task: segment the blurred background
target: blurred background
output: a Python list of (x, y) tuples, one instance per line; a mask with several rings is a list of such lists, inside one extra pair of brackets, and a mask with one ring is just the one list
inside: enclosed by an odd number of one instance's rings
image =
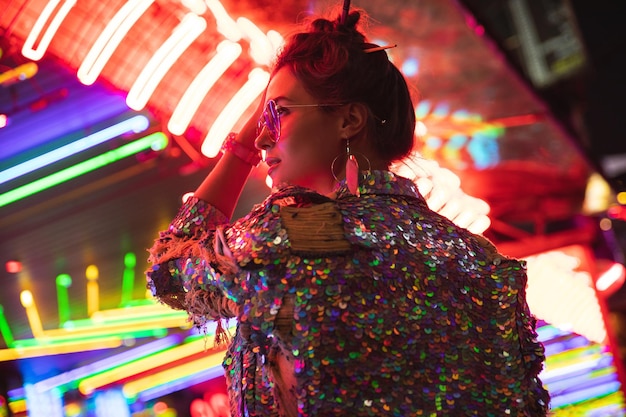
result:
[[(220, 362), (224, 350), (201, 332), (188, 326), (186, 315), (155, 303), (145, 290), (146, 249), (175, 214), (184, 194), (193, 190), (219, 158), (219, 148), (228, 131), (237, 131), (249, 116), (268, 80), (272, 57), (284, 38), (309, 16), (337, 9), (338, 3), (323, 0), (246, 1), (224, 0), (0, 0), (0, 301), (0, 415), (63, 416), (228, 416)], [(623, 128), (626, 3), (612, 0), (354, 0), (351, 6), (364, 9), (371, 19), (365, 31), (374, 43), (399, 45), (386, 51), (408, 80), (416, 105), (416, 156), (396, 168), (416, 181), (432, 208), (493, 241), (503, 253), (528, 261), (528, 298), (549, 357), (542, 379), (551, 392), (554, 416), (622, 416), (626, 340), (624, 271), (626, 240), (626, 142)], [(254, 170), (235, 214), (240, 217), (269, 193), (262, 164)]]

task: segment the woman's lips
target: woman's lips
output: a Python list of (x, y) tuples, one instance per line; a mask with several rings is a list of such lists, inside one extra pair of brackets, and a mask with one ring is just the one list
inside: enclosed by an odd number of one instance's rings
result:
[(280, 159), (276, 158), (270, 158), (272, 157), (268, 158), (265, 161), (268, 166), (268, 175), (272, 175), (270, 174), (275, 170), (277, 166), (280, 162)]

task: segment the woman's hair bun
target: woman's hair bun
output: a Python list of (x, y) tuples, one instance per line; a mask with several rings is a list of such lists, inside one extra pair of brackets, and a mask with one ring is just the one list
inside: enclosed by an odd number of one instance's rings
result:
[(345, 22), (341, 22), (343, 16), (339, 16), (335, 21), (338, 30), (356, 31), (356, 28), (362, 14), (358, 11), (351, 11), (346, 17)]
[(338, 16), (334, 21), (322, 18), (318, 18), (311, 23), (311, 32), (327, 32), (358, 33), (357, 26), (362, 14), (358, 11), (351, 11), (346, 17), (345, 22), (342, 22), (342, 15)]

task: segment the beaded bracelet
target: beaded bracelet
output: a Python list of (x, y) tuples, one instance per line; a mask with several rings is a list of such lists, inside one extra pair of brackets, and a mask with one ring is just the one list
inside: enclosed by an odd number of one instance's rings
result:
[(229, 152), (233, 153), (237, 157), (241, 160), (250, 165), (254, 167), (258, 165), (261, 160), (261, 158), (258, 151), (255, 151), (235, 140), (237, 134), (233, 132), (230, 132), (222, 145), (221, 150), (222, 153)]

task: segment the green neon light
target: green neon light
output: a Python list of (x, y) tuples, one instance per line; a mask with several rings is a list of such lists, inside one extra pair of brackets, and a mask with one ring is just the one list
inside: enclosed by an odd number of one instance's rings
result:
[(7, 346), (8, 347), (12, 347), (14, 343), (14, 340), (11, 329), (4, 313), (4, 309), (2, 305), (0, 305), (0, 332)]
[(57, 336), (53, 338), (45, 339), (26, 339), (14, 341), (13, 348), (40, 347), (53, 347), (59, 344), (90, 342), (96, 342), (99, 340), (108, 339), (112, 337), (118, 337), (121, 339), (137, 339), (151, 337), (156, 337), (160, 338), (166, 336), (168, 333), (168, 329), (160, 328), (154, 328), (152, 329), (129, 331), (113, 331), (96, 335), (80, 336)]
[(0, 207), (2, 207), (29, 196), (105, 166), (127, 157), (149, 149), (159, 150), (164, 149), (168, 142), (166, 135), (161, 132), (157, 132), (90, 159), (19, 187), (0, 195)]
[(173, 310), (169, 312), (156, 313), (152, 316), (146, 316), (132, 317), (133, 311), (129, 308), (128, 313), (129, 316), (121, 317), (111, 317), (103, 318), (99, 321), (95, 321), (91, 318), (87, 319), (80, 319), (67, 321), (63, 323), (62, 328), (68, 330), (79, 330), (92, 328), (105, 325), (113, 325), (117, 326), (126, 325), (134, 325), (143, 323), (152, 320), (161, 320), (159, 321), (174, 319), (184, 319), (188, 318), (188, 314), (186, 312), (178, 310)]
[(135, 253), (129, 252), (124, 255), (124, 266), (122, 286), (121, 303), (122, 306), (126, 306), (132, 300), (133, 296), (134, 283), (135, 279), (135, 274), (136, 258)]
[(68, 288), (71, 286), (72, 282), (70, 275), (66, 274), (59, 274), (56, 279), (56, 285), (58, 304), (58, 309), (59, 321), (60, 325), (61, 325), (70, 319), (70, 306)]

